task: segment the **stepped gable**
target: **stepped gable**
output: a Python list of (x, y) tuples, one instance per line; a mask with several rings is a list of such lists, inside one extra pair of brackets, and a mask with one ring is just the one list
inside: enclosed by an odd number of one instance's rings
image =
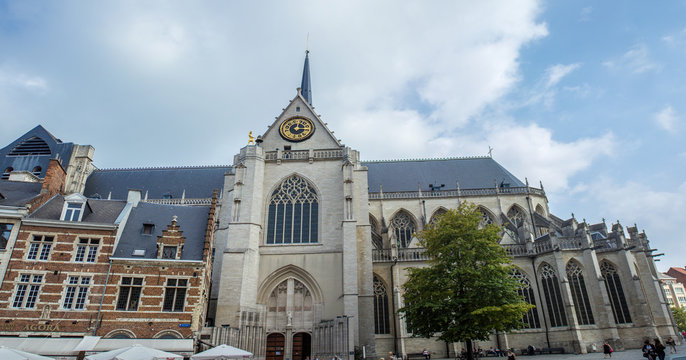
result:
[(431, 191), (429, 184), (439, 185), (446, 184), (441, 190), (455, 190), (458, 182), (461, 189), (495, 188), (495, 184), (512, 187), (521, 187), (526, 185), (490, 157), (468, 157), (464, 158), (428, 159), (402, 160), (374, 161), (361, 162), (368, 168), (368, 183), (370, 192), (378, 192), (381, 184), (384, 192), (418, 191), (418, 183), (423, 191)]
[(141, 190), (143, 196), (147, 193), (148, 199), (159, 199), (167, 197), (176, 198), (181, 198), (184, 193), (186, 198), (211, 198), (214, 190), (223, 188), (225, 173), (232, 170), (230, 165), (218, 166), (178, 167), (143, 168), (113, 169), (102, 169), (94, 171), (87, 179), (84, 194), (87, 198), (99, 196), (105, 200), (111, 192), (111, 199), (126, 199), (129, 189)]
[(0, 180), (0, 206), (16, 206), (23, 207), (34, 198), (39, 195), (42, 187), (42, 183), (36, 183), (4, 180)]
[[(126, 201), (108, 200), (88, 199), (80, 222), (89, 223), (100, 223), (113, 224), (126, 205)], [(64, 205), (65, 199), (62, 195), (56, 195), (28, 217), (31, 219), (60, 220)]]
[[(206, 206), (196, 206), (164, 205), (140, 202), (130, 213), (113, 257), (121, 258), (152, 259), (157, 259), (157, 240), (172, 222), (173, 217), (177, 216), (177, 225), (185, 240), (180, 260), (202, 260), (204, 243), (210, 207)], [(152, 232), (148, 235), (143, 233), (144, 224), (153, 224)], [(133, 256), (134, 250), (145, 250), (145, 254), (141, 256)]]
[(44, 177), (48, 167), (50, 159), (55, 158), (59, 159), (63, 168), (68, 167), (74, 145), (73, 143), (64, 143), (60, 140), (56, 138), (42, 126), (38, 125), (8, 145), (0, 150), (0, 172), (10, 167), (15, 171), (31, 171), (38, 165), (41, 169), (39, 177)]

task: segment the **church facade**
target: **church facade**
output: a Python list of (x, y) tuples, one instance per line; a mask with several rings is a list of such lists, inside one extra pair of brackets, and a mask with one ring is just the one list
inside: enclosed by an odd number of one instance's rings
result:
[[(510, 253), (518, 269), (511, 274), (521, 282), (520, 295), (535, 307), (523, 318), (526, 328), (508, 333), (498, 333), (477, 345), (483, 348), (562, 348), (567, 352), (586, 353), (608, 340), (615, 349), (639, 347), (644, 338), (676, 336), (676, 329), (660, 285), (648, 238), (635, 227), (562, 219), (550, 213), (544, 186), (535, 187), (511, 174), (491, 157), (382, 161), (363, 161), (359, 152), (342, 144), (313, 109), (308, 60), (306, 56), (301, 88), (265, 133), (236, 153), (230, 166), (141, 169), (97, 169), (92, 166), (93, 147), (67, 144), (55, 147), (66, 171), (65, 193), (79, 193), (88, 198), (126, 200), (129, 188), (140, 190), (141, 202), (191, 207), (209, 205), (214, 189), (219, 191), (213, 237), (211, 283), (208, 306), (203, 310), (207, 325), (192, 335), (203, 344), (227, 343), (253, 352), (259, 360), (303, 360), (308, 356), (353, 358), (355, 351), (368, 357), (384, 357), (386, 353), (411, 354), (427, 349), (439, 357), (455, 356), (462, 346), (413, 337), (396, 311), (403, 306), (402, 285), (407, 280), (407, 268), (425, 265), (427, 258), (415, 235), (440, 214), (466, 201), (477, 204), (485, 223), (495, 223), (503, 228), (502, 246)], [(29, 133), (1, 151), (0, 160), (7, 176), (24, 170), (39, 179), (46, 160), (29, 154), (20, 161), (10, 153), (32, 138)]]

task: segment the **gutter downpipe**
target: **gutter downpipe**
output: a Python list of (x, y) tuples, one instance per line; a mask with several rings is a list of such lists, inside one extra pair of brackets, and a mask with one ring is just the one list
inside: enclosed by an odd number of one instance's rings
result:
[(390, 268), (391, 272), (391, 286), (392, 302), (391, 300), (393, 319), (393, 326), (394, 338), (393, 336), (394, 344), (394, 354), (398, 355), (398, 331), (396, 308), (395, 302), (396, 298), (395, 293), (394, 277), (395, 277), (394, 271), (394, 267), (397, 265), (398, 259), (396, 256), (393, 263)]
[[(538, 279), (535, 264), (535, 255), (532, 255), (531, 258), (532, 265), (534, 277), (536, 281), (536, 290), (539, 300), (539, 304), (543, 305), (542, 299), (540, 291), (540, 287), (538, 283)], [(550, 344), (549, 333), (548, 325), (546, 319), (544, 315), (543, 319), (543, 323), (545, 332), (546, 340), (548, 348), (551, 348)], [(542, 313), (545, 315), (545, 313), (543, 311)]]
[(110, 258), (109, 262), (107, 274), (105, 283), (99, 306), (95, 327), (93, 332), (93, 336), (96, 336), (98, 328), (100, 323), (101, 317), (101, 311), (104, 300), (104, 296), (105, 296), (110, 274), (112, 262)]

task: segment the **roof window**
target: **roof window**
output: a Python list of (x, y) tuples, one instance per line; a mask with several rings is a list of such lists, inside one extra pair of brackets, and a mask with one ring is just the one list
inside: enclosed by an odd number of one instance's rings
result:
[(145, 252), (147, 252), (143, 249), (134, 249), (132, 256), (145, 256)]
[(42, 170), (43, 169), (39, 166), (35, 166), (32, 171), (32, 174), (37, 177), (40, 177)]
[(14, 171), (13, 167), (7, 167), (4, 171), (1, 178), (4, 179), (9, 179), (10, 174), (13, 170)]
[(154, 224), (146, 223), (144, 224), (143, 225), (142, 234), (147, 235), (152, 235), (154, 228)]
[(81, 221), (83, 216), (86, 199), (83, 195), (77, 193), (65, 197), (65, 201), (60, 219), (64, 221)]

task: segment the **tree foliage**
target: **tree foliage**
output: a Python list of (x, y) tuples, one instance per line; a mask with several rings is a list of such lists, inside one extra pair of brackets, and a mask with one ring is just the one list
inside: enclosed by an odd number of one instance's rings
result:
[(686, 329), (686, 309), (682, 308), (672, 307), (671, 310), (673, 314), (676, 324), (677, 328), (682, 331)]
[(433, 224), (417, 235), (426, 252), (432, 259), (423, 267), (409, 269), (409, 279), (404, 285), (404, 307), (399, 310), (404, 316), (408, 330), (415, 336), (426, 338), (436, 336), (441, 340), (449, 342), (465, 341), (470, 351), (472, 340), (486, 340), (493, 330), (506, 331), (519, 328), (524, 325), (521, 320), (528, 310), (534, 306), (525, 302), (518, 294), (519, 282), (510, 276), (513, 266), (504, 248), (499, 245), (500, 229), (494, 225), (480, 226), (482, 215), (474, 204), (462, 203), (459, 207), (444, 214)]

